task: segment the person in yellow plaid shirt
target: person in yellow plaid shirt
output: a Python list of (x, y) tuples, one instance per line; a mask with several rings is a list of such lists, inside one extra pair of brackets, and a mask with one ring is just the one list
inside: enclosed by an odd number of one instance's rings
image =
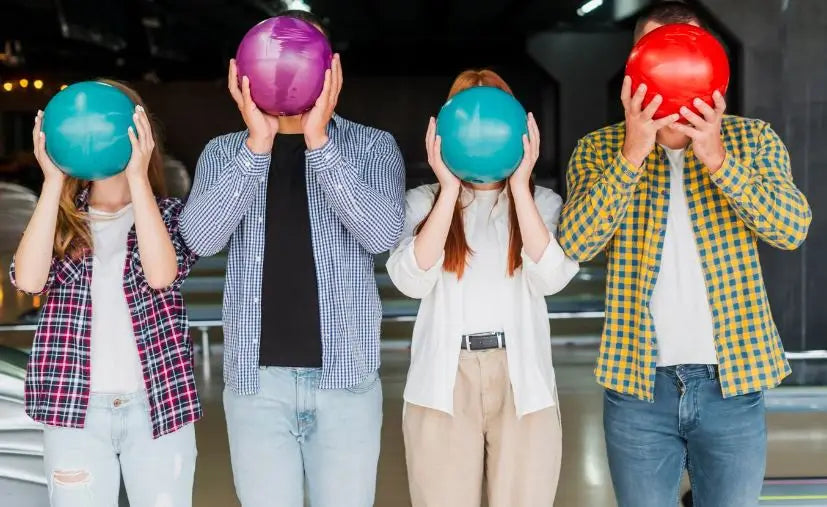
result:
[[(645, 85), (633, 91), (630, 78), (625, 78), (621, 95), (626, 121), (594, 132), (581, 139), (572, 155), (567, 176), (569, 199), (562, 212), (558, 239), (566, 255), (582, 263), (605, 251), (608, 261), (605, 327), (596, 369), (597, 381), (605, 387), (604, 428), (610, 468), (619, 507), (675, 506), (683, 468), (688, 468), (695, 505), (738, 507), (758, 504), (766, 458), (766, 434), (763, 390), (777, 385), (790, 372), (765, 292), (758, 252), (759, 239), (781, 249), (795, 249), (805, 240), (811, 218), (809, 203), (793, 183), (787, 150), (775, 132), (763, 121), (726, 115), (724, 98), (716, 91), (713, 108), (697, 98), (693, 104), (701, 116), (684, 107), (679, 115), (653, 120), (661, 96), (644, 105)], [(699, 16), (683, 2), (669, 1), (652, 4), (637, 21), (636, 38), (668, 22), (701, 25)]]

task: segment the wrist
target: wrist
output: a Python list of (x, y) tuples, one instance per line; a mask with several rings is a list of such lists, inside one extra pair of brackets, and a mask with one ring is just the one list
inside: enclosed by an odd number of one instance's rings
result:
[(50, 177), (46, 177), (42, 186), (41, 195), (54, 195), (59, 197), (62, 191), (64, 179), (59, 176), (52, 176)]
[(324, 132), (316, 132), (312, 133), (305, 133), (305, 143), (309, 151), (310, 150), (315, 150), (320, 148), (324, 146), (329, 140), (327, 134)]
[(142, 171), (138, 173), (131, 172), (127, 171), (126, 174), (127, 181), (131, 188), (137, 185), (149, 185), (149, 177), (147, 171)]
[(635, 153), (635, 151), (628, 149), (624, 146), (621, 152), (622, 157), (633, 166), (639, 169), (643, 164), (645, 160), (648, 155), (648, 152), (642, 155), (639, 153)]
[(723, 151), (710, 160), (706, 161), (702, 161), (709, 171), (710, 174), (713, 174), (719, 170), (723, 166), (726, 156), (725, 150), (721, 150)]
[(269, 154), (272, 150), (274, 142), (274, 137), (264, 136), (257, 136), (249, 135), (246, 142), (246, 145), (249, 150), (256, 154)]

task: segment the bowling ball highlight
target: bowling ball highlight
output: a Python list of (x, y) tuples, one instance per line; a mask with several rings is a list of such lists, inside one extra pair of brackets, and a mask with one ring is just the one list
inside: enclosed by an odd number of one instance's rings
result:
[(446, 165), (458, 178), (471, 183), (490, 183), (504, 180), (512, 174), (523, 158), (522, 136), (527, 133), (527, 116), (523, 106), (510, 94), (495, 87), (479, 86), (456, 93), (441, 109), (437, 118), (437, 133), (441, 138), (442, 158)]
[(653, 117), (656, 119), (679, 113), (681, 107), (685, 106), (697, 114), (704, 116), (692, 105), (694, 98), (699, 98), (714, 108), (713, 93), (717, 89), (723, 96), (728, 88), (730, 73), (729, 62), (724, 48), (713, 35), (697, 26), (686, 24), (669, 24), (657, 28), (642, 37), (634, 46), (627, 61), (626, 73), (632, 80), (632, 94), (642, 84), (646, 84), (647, 89), (643, 104), (647, 104), (659, 93), (664, 100)]
[(302, 20), (284, 16), (267, 19), (256, 25), (244, 36), (237, 50), (236, 61), (240, 87), (242, 77), (247, 76), (250, 82), (251, 98), (260, 109), (271, 115), (296, 115), (311, 109), (323, 89), (325, 71), (330, 68), (332, 57), (331, 47), (324, 34), (316, 27)]
[(50, 101), (44, 110), (42, 130), (46, 137), (46, 152), (57, 166), (68, 175), (85, 180), (105, 179), (122, 171), (130, 160), (132, 149), (127, 130), (131, 125), (134, 129), (133, 117), (135, 105), (121, 90), (109, 84), (89, 81), (76, 83), (57, 93)]

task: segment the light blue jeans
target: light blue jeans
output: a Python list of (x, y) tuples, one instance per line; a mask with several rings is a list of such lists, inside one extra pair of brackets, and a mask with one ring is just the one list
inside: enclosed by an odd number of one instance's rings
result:
[(153, 439), (147, 398), (143, 391), (125, 395), (91, 394), (84, 429), (46, 426), (44, 432), (44, 459), (51, 505), (55, 507), (117, 507), (122, 474), (131, 507), (191, 507), (196, 454), (194, 425), (190, 424), (172, 433)]
[(653, 404), (609, 389), (604, 393), (604, 428), (610, 471), (619, 507), (660, 507), (677, 505), (680, 481), (684, 468), (688, 469), (695, 507), (757, 507), (764, 476), (767, 440), (763, 394), (759, 392), (723, 399), (715, 368), (707, 365), (682, 365), (657, 369)]
[(311, 507), (370, 507), (374, 501), (382, 419), (382, 395), (381, 384), (377, 373), (371, 374), (359, 385), (346, 389), (318, 389), (321, 369), (268, 367), (260, 369), (260, 391), (254, 395), (238, 395), (225, 387), (224, 400), (236, 493), (243, 507), (304, 507), (305, 484)]

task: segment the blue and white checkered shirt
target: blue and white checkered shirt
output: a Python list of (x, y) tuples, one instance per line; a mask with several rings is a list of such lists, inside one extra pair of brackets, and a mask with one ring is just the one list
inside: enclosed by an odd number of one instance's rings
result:
[[(355, 385), (379, 368), (379, 342), (382, 311), (374, 275), (374, 255), (394, 247), (400, 236), (404, 221), (404, 162), (391, 134), (334, 116), (328, 127), (329, 140), (323, 147), (306, 152), (306, 175), (312, 239), (318, 284), (323, 363), (320, 388), (343, 388)], [(270, 154), (255, 154), (246, 147), (247, 131), (217, 137), (208, 143), (198, 162), (193, 188), (181, 218), (181, 228), (188, 247), (201, 256), (215, 255), (230, 242), (223, 303), (224, 335), (224, 381), (238, 394), (255, 394), (259, 388), (259, 344), (261, 329), (261, 305), (262, 265), (265, 242), (265, 203)]]

